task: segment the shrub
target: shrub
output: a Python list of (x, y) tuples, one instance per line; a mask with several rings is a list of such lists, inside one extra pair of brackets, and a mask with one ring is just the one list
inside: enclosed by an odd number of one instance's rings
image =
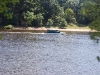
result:
[(61, 18), (60, 21), (59, 25), (62, 29), (62, 27), (67, 27), (67, 25), (68, 25), (66, 20), (64, 19), (66, 18)]
[(47, 26), (52, 26), (53, 24), (53, 20), (52, 19), (48, 19)]
[(92, 29), (94, 29), (98, 31), (100, 31), (100, 23), (99, 19), (97, 20), (96, 20), (91, 23), (90, 23), (89, 27)]
[(72, 18), (72, 21), (70, 21), (74, 24), (78, 23), (76, 22), (76, 18)]
[(13, 25), (8, 25), (3, 27), (5, 28), (3, 29), (12, 29), (13, 27)]

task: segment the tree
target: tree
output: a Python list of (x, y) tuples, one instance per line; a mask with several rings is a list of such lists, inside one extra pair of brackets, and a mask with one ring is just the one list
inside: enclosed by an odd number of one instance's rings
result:
[(11, 7), (10, 8), (9, 3), (10, 5), (14, 5), (15, 3), (19, 1), (20, 0), (0, 0), (0, 13), (4, 13), (5, 17), (6, 15), (9, 20), (10, 17), (11, 19), (13, 14), (10, 12), (9, 11)]
[(75, 20), (74, 15), (75, 15), (73, 10), (71, 8), (67, 8), (65, 11), (65, 17), (68, 23), (73, 23), (73, 17)]
[(82, 10), (82, 14), (87, 17), (91, 19), (92, 21), (90, 24), (90, 28), (95, 29), (99, 31), (100, 31), (100, 0), (87, 0), (89, 1), (85, 1), (84, 4), (84, 8)]
[(47, 26), (52, 26), (53, 24), (53, 20), (52, 19), (48, 19)]
[[(84, 6), (81, 6), (84, 0), (19, 0), (19, 3), (18, 1), (17, 3), (18, 0), (0, 0), (1, 1), (0, 4), (1, 4), (0, 6), (3, 6), (3, 1), (5, 4), (5, 9), (4, 7), (1, 11), (0, 9), (0, 12), (2, 12), (0, 15), (2, 15), (3, 13), (4, 17), (0, 17), (0, 20), (1, 18), (3, 22), (4, 21), (3, 25), (4, 24), (6, 20), (6, 24), (10, 24), (8, 23), (21, 26), (27, 24), (27, 25), (40, 26), (46, 25), (48, 21), (48, 19), (52, 19), (54, 25), (59, 26), (60, 23), (61, 25), (61, 20), (63, 23), (65, 19), (67, 21), (65, 22), (71, 23), (75, 23), (76, 25), (76, 21), (82, 20), (83, 22), (83, 17), (86, 22), (86, 20), (82, 14), (80, 14), (79, 10), (80, 12), (80, 9)], [(5, 19), (6, 17), (4, 16), (7, 16), (7, 19)], [(6, 8), (7, 6), (7, 10)]]
[(43, 6), (44, 19), (47, 20), (53, 16), (60, 15), (58, 14), (62, 13), (62, 9), (58, 3), (58, 0), (45, 0), (45, 1), (41, 3), (42, 8)]
[(54, 21), (53, 19), (54, 23), (53, 22), (54, 26), (62, 27), (66, 27), (67, 25), (67, 21), (65, 20), (66, 19), (60, 16), (55, 16), (55, 17)]
[(0, 0), (0, 13), (7, 12), (9, 8), (8, 9), (7, 4), (10, 4), (8, 3), (13, 4), (14, 4), (20, 0)]
[(66, 20), (64, 19), (66, 18), (61, 18), (60, 20), (59, 27), (62, 28), (63, 27), (67, 27), (67, 25), (68, 25)]
[(32, 19), (36, 19), (35, 18), (34, 12), (32, 12), (26, 11), (28, 12), (23, 12), (24, 19), (27, 21), (27, 25), (31, 25), (31, 22), (34, 20)]
[[(74, 18), (76, 19), (77, 23), (83, 23), (83, 21), (86, 21), (85, 25), (87, 23), (86, 19), (87, 21), (87, 18), (85, 18), (81, 15), (80, 11), (82, 7), (83, 1), (85, 0), (58, 0), (59, 3), (61, 7), (63, 7), (65, 11), (67, 8), (71, 8), (73, 10), (74, 14)], [(84, 19), (83, 20), (83, 18), (84, 18)]]
[[(38, 14), (40, 10), (40, 6), (39, 3), (41, 2), (38, 3), (39, 0), (38, 1), (34, 0), (19, 0), (18, 4), (17, 2), (16, 5), (14, 5), (11, 9), (11, 10), (13, 13), (13, 17), (16, 18), (16, 22), (17, 20), (16, 25), (22, 26), (20, 25), (23, 25), (22, 22), (26, 22), (27, 25), (31, 25), (31, 23), (34, 19), (37, 14)], [(38, 5), (38, 6), (37, 7), (37, 5)]]
[(43, 20), (44, 18), (42, 14), (40, 13), (36, 15), (36, 18), (35, 18), (38, 24), (38, 26), (42, 26), (43, 24)]

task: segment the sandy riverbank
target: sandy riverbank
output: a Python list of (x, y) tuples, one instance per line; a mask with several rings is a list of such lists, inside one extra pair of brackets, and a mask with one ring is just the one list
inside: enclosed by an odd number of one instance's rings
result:
[(75, 28), (77, 29), (71, 28), (62, 29), (58, 28), (49, 28), (41, 27), (37, 28), (31, 27), (15, 27), (12, 29), (0, 29), (0, 31), (37, 31), (41, 32), (42, 31), (47, 31), (49, 29), (57, 30), (65, 32), (96, 32), (96, 30), (87, 29), (81, 28)]
[(41, 30), (45, 31), (49, 29), (57, 30), (67, 32), (67, 31), (74, 32), (74, 31), (79, 32), (96, 32), (96, 30), (86, 29), (80, 29), (82, 28), (78, 29), (72, 29), (68, 28), (64, 29), (54, 28), (47, 28), (43, 27), (39, 28), (29, 27), (23, 28), (25, 27), (19, 28), (21, 27), (15, 27), (17, 28), (13, 28), (13, 30), (34, 30), (41, 31)]

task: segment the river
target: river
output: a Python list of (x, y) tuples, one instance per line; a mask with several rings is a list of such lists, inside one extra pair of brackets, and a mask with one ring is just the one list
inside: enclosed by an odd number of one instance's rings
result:
[(22, 32), (3, 32), (5, 33), (0, 33), (2, 35), (2, 39), (0, 41), (0, 75), (100, 75), (100, 63), (97, 59), (97, 56), (100, 56), (100, 43), (95, 40), (90, 39), (90, 35), (88, 34), (72, 33), (62, 34), (64, 35), (57, 33), (59, 34), (52, 34), (46, 33), (48, 34), (25, 32), (26, 33)]

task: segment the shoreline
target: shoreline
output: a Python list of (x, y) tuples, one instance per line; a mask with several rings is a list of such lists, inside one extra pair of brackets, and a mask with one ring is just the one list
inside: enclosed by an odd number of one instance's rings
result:
[(97, 32), (99, 31), (88, 29), (84, 29), (82, 28), (78, 29), (68, 28), (64, 29), (56, 28), (49, 28), (41, 27), (37, 28), (31, 27), (15, 27), (12, 29), (0, 29), (0, 32), (3, 32), (1, 31), (6, 32), (8, 31), (11, 32), (9, 31), (14, 32), (12, 31), (16, 32), (20, 31), (19, 32), (21, 31), (22, 32), (26, 31), (24, 32), (28, 31), (26, 32), (30, 31), (28, 32), (33, 31), (37, 31), (42, 32), (40, 31), (45, 32), (49, 29), (58, 30), (61, 32)]

